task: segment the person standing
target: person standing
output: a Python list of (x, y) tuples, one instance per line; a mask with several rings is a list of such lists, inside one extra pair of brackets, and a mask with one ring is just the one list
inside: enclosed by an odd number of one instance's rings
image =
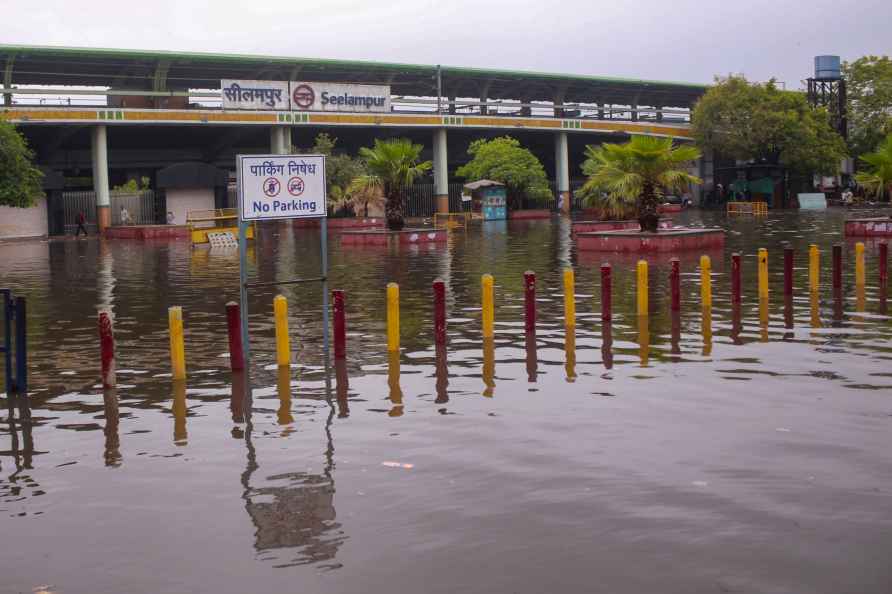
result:
[(89, 235), (85, 226), (86, 218), (85, 214), (82, 210), (77, 213), (76, 219), (77, 227), (76, 234), (76, 238), (78, 238), (82, 230), (85, 236), (85, 237)]

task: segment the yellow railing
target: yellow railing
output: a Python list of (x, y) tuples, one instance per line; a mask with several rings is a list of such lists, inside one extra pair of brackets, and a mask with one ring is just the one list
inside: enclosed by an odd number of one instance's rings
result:
[[(237, 238), (238, 234), (238, 217), (237, 210), (233, 208), (189, 211), (185, 220), (190, 230), (192, 244), (203, 244), (209, 242), (207, 234), (211, 232), (228, 232)], [(254, 228), (251, 224), (247, 229), (246, 234), (247, 239), (254, 240)]]
[(435, 213), (433, 218), (434, 226), (437, 227), (444, 227), (448, 229), (460, 227), (467, 227), (472, 218), (472, 212), (459, 212), (451, 213)]
[(728, 202), (726, 210), (727, 214), (741, 214), (766, 215), (768, 211), (767, 202), (761, 201), (757, 201), (755, 202)]

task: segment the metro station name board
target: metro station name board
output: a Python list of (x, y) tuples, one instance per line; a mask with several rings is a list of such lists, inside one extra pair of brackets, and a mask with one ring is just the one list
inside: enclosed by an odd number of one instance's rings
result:
[(332, 83), (238, 80), (222, 79), (221, 84), (221, 95), (223, 109), (292, 111), (368, 112), (389, 112), (391, 108), (390, 85), (364, 85)]
[(237, 166), (239, 193), (239, 215), (241, 220), (266, 220), (296, 218), (312, 218), (325, 217), (327, 213), (325, 173), (325, 157), (321, 155), (237, 155)]

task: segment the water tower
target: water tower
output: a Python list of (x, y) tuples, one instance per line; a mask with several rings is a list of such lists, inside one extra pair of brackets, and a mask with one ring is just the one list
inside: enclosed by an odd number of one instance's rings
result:
[(847, 138), (846, 95), (845, 81), (842, 79), (840, 67), (840, 57), (833, 55), (823, 55), (814, 57), (815, 72), (814, 77), (807, 79), (807, 95), (809, 103), (816, 107), (820, 106), (826, 108), (830, 114), (831, 124), (843, 138)]

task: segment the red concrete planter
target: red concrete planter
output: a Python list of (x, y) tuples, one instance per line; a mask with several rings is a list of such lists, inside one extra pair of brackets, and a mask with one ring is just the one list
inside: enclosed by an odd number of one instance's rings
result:
[[(574, 234), (578, 233), (607, 231), (620, 230), (627, 230), (638, 231), (640, 227), (638, 220), (616, 220), (610, 221), (594, 220), (576, 221), (572, 223), (572, 231)], [(672, 221), (664, 221), (662, 219), (659, 223), (659, 229), (669, 229), (673, 227)]]
[(675, 228), (657, 233), (644, 233), (637, 231), (613, 231), (576, 233), (576, 242), (579, 250), (608, 252), (635, 253), (655, 252), (660, 253), (699, 249), (706, 250), (720, 248), (724, 246), (725, 232), (721, 229), (700, 229)]
[[(329, 218), (327, 226), (329, 230), (351, 229), (362, 228), (379, 228), (385, 225), (385, 218), (373, 218), (345, 217), (343, 218)], [(302, 228), (320, 228), (320, 219), (294, 219), (292, 222), (293, 227)]]
[(552, 217), (552, 211), (548, 209), (528, 209), (524, 210), (511, 210), (508, 214), (509, 219), (514, 220), (547, 219)]
[(142, 240), (151, 239), (190, 239), (190, 229), (184, 225), (143, 225), (141, 226), (128, 226), (110, 227), (105, 230), (104, 235), (107, 238), (124, 239), (138, 239)]
[(845, 236), (854, 237), (888, 237), (892, 236), (892, 218), (888, 217), (878, 217), (876, 218), (850, 219), (845, 222)]
[(658, 206), (658, 214), (667, 214), (678, 213), (682, 211), (682, 206), (677, 204), (666, 204)]
[(351, 230), (345, 231), (340, 235), (340, 241), (342, 245), (415, 245), (445, 243), (448, 235), (446, 229), (423, 228), (417, 229), (404, 229), (400, 231), (392, 231), (384, 229)]

